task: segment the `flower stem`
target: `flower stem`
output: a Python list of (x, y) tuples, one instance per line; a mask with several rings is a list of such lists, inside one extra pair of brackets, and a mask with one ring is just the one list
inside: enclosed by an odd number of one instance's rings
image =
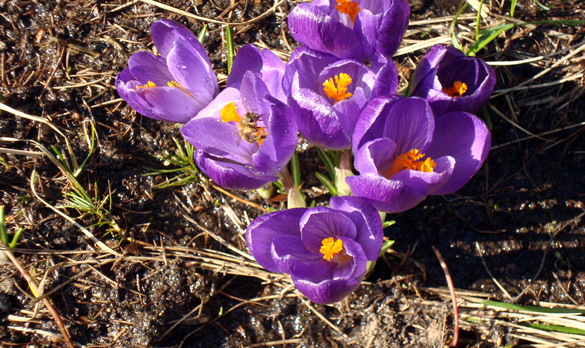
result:
[(351, 150), (343, 150), (339, 151), (339, 169), (344, 170), (351, 170), (351, 164), (352, 154)]
[(288, 209), (301, 207), (306, 208), (305, 198), (303, 194), (299, 190), (300, 185), (296, 186), (287, 168), (285, 168), (279, 175), (279, 179), (280, 179), (287, 193), (287, 207)]
[(339, 168), (335, 168), (335, 183), (337, 194), (340, 196), (347, 196), (351, 195), (351, 189), (347, 184), (345, 180), (346, 177), (354, 175), (351, 168), (351, 161), (352, 155), (351, 150), (340, 150), (339, 153)]
[(280, 179), (284, 187), (285, 191), (287, 191), (287, 192), (291, 189), (295, 187), (294, 181), (293, 180), (287, 168), (285, 168), (279, 175), (279, 179)]

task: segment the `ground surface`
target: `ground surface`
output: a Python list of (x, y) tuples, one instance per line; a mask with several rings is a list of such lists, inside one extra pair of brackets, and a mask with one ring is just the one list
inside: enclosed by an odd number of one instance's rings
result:
[[(380, 263), (364, 285), (344, 303), (332, 306), (313, 305), (296, 292), (286, 277), (265, 272), (247, 259), (243, 234), (248, 222), (264, 212), (259, 207), (279, 207), (279, 202), (269, 203), (254, 193), (222, 192), (206, 180), (161, 190), (153, 187), (174, 175), (144, 176), (152, 169), (169, 169), (159, 157), (177, 150), (172, 137), (180, 138), (179, 127), (139, 116), (118, 98), (113, 83), (133, 52), (153, 49), (148, 27), (159, 18), (177, 19), (197, 34), (205, 23), (140, 1), (44, 1), (0, 0), (0, 89), (3, 104), (43, 119), (45, 123), (4, 112), (0, 115), (0, 148), (26, 152), (0, 153), (0, 204), (5, 206), (9, 236), (23, 228), (16, 254), (20, 263), (39, 280), (50, 297), (75, 343), (88, 346), (161, 347), (442, 347), (453, 339), (453, 312), (445, 292), (446, 280), (432, 246), (443, 255), (456, 287), (476, 297), (498, 299), (521, 304), (537, 304), (541, 301), (583, 304), (585, 289), (585, 226), (583, 222), (585, 191), (583, 69), (584, 26), (555, 25), (519, 27), (499, 37), (479, 55), (490, 62), (545, 57), (525, 64), (494, 66), (499, 80), (488, 111), (493, 127), (493, 148), (482, 170), (462, 189), (454, 195), (431, 197), (409, 212), (388, 216), (397, 223), (384, 231), (387, 237), (396, 241), (393, 251)], [(285, 59), (296, 45), (287, 31), (286, 18), (293, 4), (280, 1), (274, 12), (270, 1), (166, 1), (162, 3), (200, 16), (234, 23), (236, 47), (249, 43), (271, 48)], [(0, 261), (0, 346), (61, 346), (58, 327), (43, 305), (35, 307), (27, 283), (9, 261)], [(403, 88), (424, 51), (405, 48), (434, 39), (448, 38), (448, 26), (460, 4), (449, 0), (412, 1), (411, 25), (396, 59)], [(56, 165), (41, 155), (33, 140), (50, 150), (53, 144), (72, 162), (63, 137), (69, 140), (75, 158), (80, 165), (90, 152), (92, 124), (97, 132), (96, 147), (77, 179), (103, 217), (71, 208), (58, 208), (114, 251), (103, 251), (76, 226), (50, 208), (69, 205), (73, 185)], [(524, 20), (585, 19), (585, 5), (579, 1), (540, 1), (551, 9), (544, 10), (532, 1), (519, 0), (515, 17)], [(458, 346), (487, 347), (528, 343), (507, 326), (482, 327), (462, 324)], [(324, 169), (312, 148), (301, 152), (304, 187), (311, 198), (324, 204), (329, 198), (313, 173)], [(222, 25), (210, 24), (205, 44), (220, 80), (227, 74)], [(482, 25), (496, 25), (509, 13), (509, 2), (486, 1), (491, 13)], [(475, 11), (467, 10), (455, 30), (467, 45), (473, 36)]]

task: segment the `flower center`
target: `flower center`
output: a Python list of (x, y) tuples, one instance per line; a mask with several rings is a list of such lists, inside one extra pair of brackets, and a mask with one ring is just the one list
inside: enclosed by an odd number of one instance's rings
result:
[(466, 84), (459, 81), (455, 81), (457, 82), (454, 82), (453, 86), (449, 88), (443, 88), (442, 91), (446, 93), (448, 96), (453, 97), (459, 97), (463, 95), (467, 90), (468, 89)]
[[(259, 147), (263, 143), (267, 136), (266, 134), (265, 127), (261, 127), (257, 126), (259, 115), (249, 112), (243, 117), (240, 116), (234, 102), (231, 102), (224, 106), (220, 113), (222, 122), (228, 122), (232, 121), (237, 123), (237, 130), (241, 139), (242, 139), (249, 143), (258, 143)], [(239, 146), (239, 139), (238, 144)]]
[(415, 170), (426, 172), (432, 172), (435, 167), (436, 167), (436, 163), (430, 158), (426, 158), (425, 160), (420, 160), (426, 155), (420, 153), (419, 149), (413, 149), (408, 152), (397, 157), (394, 161), (391, 168), (386, 175), (386, 178), (390, 178), (397, 173), (401, 171), (406, 169)]
[(240, 121), (240, 116), (238, 112), (234, 102), (232, 102), (228, 104), (220, 111), (222, 122), (228, 122), (233, 121), (237, 123), (241, 122)]
[(338, 238), (335, 242), (333, 237), (329, 237), (331, 238), (326, 238), (322, 240), (322, 246), (319, 251), (320, 253), (324, 254), (323, 258), (328, 261), (329, 261), (336, 255), (342, 252), (343, 248), (343, 242), (339, 239)]
[(151, 88), (156, 87), (155, 83), (151, 81), (148, 81), (148, 83), (144, 85), (139, 86), (135, 86), (136, 91), (137, 90), (141, 88)]
[(323, 83), (325, 93), (329, 98), (334, 99), (334, 103), (341, 101), (352, 96), (352, 93), (347, 92), (347, 87), (352, 81), (351, 77), (348, 74), (343, 73), (334, 76), (335, 80), (334, 83), (333, 78), (329, 78), (328, 80)]
[(357, 1), (347, 0), (337, 0), (337, 3), (336, 8), (340, 13), (347, 14), (350, 18), (353, 24), (354, 22), (355, 24), (355, 20), (357, 16), (357, 15), (361, 9)]

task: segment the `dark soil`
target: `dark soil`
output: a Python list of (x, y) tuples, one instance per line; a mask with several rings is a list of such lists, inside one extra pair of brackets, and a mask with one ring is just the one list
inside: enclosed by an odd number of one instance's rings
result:
[[(445, 258), (456, 288), (490, 293), (493, 298), (521, 304), (537, 304), (541, 301), (584, 304), (585, 286), (585, 175), (585, 156), (583, 78), (539, 88), (499, 93), (524, 81), (561, 60), (570, 50), (531, 64), (496, 66), (498, 82), (492, 104), (502, 115), (489, 108), (494, 146), (481, 171), (457, 194), (431, 197), (409, 212), (388, 216), (397, 223), (384, 231), (387, 237), (396, 241), (394, 251), (377, 264), (374, 272), (349, 300), (333, 306), (313, 305), (292, 291), (287, 280), (253, 267), (226, 245), (246, 251), (242, 236), (248, 221), (265, 212), (246, 202), (279, 209), (280, 203), (263, 201), (255, 192), (231, 192), (241, 200), (237, 201), (205, 180), (163, 190), (153, 188), (168, 176), (145, 176), (150, 168), (167, 169), (159, 157), (176, 149), (173, 137), (180, 139), (179, 126), (141, 117), (118, 98), (113, 82), (133, 52), (153, 49), (149, 33), (152, 21), (171, 17), (198, 34), (205, 23), (137, 1), (107, 0), (0, 0), (0, 89), (3, 103), (28, 114), (41, 117), (59, 128), (69, 140), (79, 164), (89, 155), (92, 123), (97, 129), (97, 147), (77, 179), (96, 202), (112, 212), (104, 218), (121, 229), (113, 232), (97, 216), (70, 208), (59, 208), (123, 256), (104, 253), (76, 227), (42, 202), (63, 207), (72, 187), (56, 166), (44, 156), (0, 153), (0, 205), (5, 205), (9, 235), (23, 229), (16, 254), (21, 264), (43, 284), (45, 293), (66, 284), (50, 296), (73, 340), (80, 345), (134, 347), (442, 347), (453, 339), (453, 308), (430, 288), (446, 287), (445, 275), (431, 247), (435, 246)], [(61, 346), (55, 322), (42, 305), (37, 310), (25, 293), (31, 290), (11, 262), (0, 261), (0, 346)], [(546, 55), (583, 43), (584, 26), (546, 26), (513, 28), (479, 54), (488, 61), (508, 61)], [(235, 46), (252, 43), (275, 50), (285, 58), (297, 45), (287, 31), (286, 16), (296, 2), (283, 2), (276, 12), (249, 25), (235, 25)], [(13, 142), (6, 138), (35, 140), (51, 151), (53, 145), (67, 155), (63, 137), (45, 124), (3, 112), (0, 116), (0, 148), (39, 152), (32, 142)], [(238, 23), (255, 18), (272, 8), (273, 2), (212, 0), (183, 1), (169, 0), (160, 2), (203, 17)], [(584, 2), (550, 0), (546, 12), (532, 2), (519, 0), (515, 17), (527, 21), (555, 19), (585, 19)], [(322, 205), (330, 198), (313, 173), (324, 170), (313, 148), (301, 152), (305, 192)], [(461, 2), (448, 0), (413, 0), (411, 22), (455, 14)], [(227, 74), (223, 26), (210, 23), (205, 45), (220, 79)], [(458, 346), (486, 347), (520, 342), (505, 332), (493, 332), (488, 336), (462, 330)], [(552, 82), (583, 71), (584, 64), (582, 52), (555, 67), (530, 85)], [(411, 27), (404, 43), (447, 34), (449, 21)], [(395, 57), (404, 87), (424, 51)], [(492, 14), (508, 15), (510, 3), (492, 3)], [(462, 20), (457, 30), (464, 33), (474, 21)], [(496, 286), (487, 268), (512, 299)], [(33, 170), (39, 173), (31, 186)]]

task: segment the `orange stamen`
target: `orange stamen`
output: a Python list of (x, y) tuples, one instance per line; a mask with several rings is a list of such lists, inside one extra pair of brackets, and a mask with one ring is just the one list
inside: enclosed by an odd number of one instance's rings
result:
[(339, 239), (338, 238), (335, 242), (333, 237), (329, 237), (331, 238), (326, 238), (322, 240), (322, 246), (319, 251), (320, 253), (324, 254), (323, 258), (329, 261), (330, 260), (336, 255), (342, 252), (343, 248), (343, 242)]
[(223, 107), (220, 113), (222, 121), (222, 122), (226, 122), (233, 121), (237, 123), (241, 122), (240, 121), (240, 116), (238, 112), (234, 102), (232, 102)]
[(265, 137), (261, 137), (266, 135), (265, 127), (258, 127), (258, 131), (257, 134), (259, 141), (258, 139), (258, 144), (260, 147), (265, 140)]
[(183, 87), (178, 83), (175, 81), (168, 81), (167, 84), (170, 87), (175, 87), (180, 89), (184, 92), (188, 94), (192, 99), (194, 97)]
[(358, 14), (361, 9), (357, 1), (347, 0), (337, 0), (337, 2), (336, 9), (341, 13), (347, 14), (350, 18), (353, 24), (354, 22), (355, 24), (355, 20)]
[(401, 171), (406, 169), (415, 170), (426, 172), (432, 172), (435, 167), (436, 167), (436, 163), (430, 158), (428, 158), (423, 161), (420, 160), (426, 155), (420, 153), (419, 149), (413, 149), (408, 152), (397, 157), (394, 161), (391, 168), (386, 175), (387, 178), (391, 178), (392, 176)]
[(151, 81), (148, 81), (148, 83), (144, 85), (139, 86), (135, 86), (135, 89), (138, 90), (140, 88), (151, 88), (156, 87), (155, 83)]
[(459, 97), (463, 95), (467, 90), (468, 89), (466, 84), (459, 81), (455, 81), (457, 82), (454, 82), (453, 86), (449, 88), (443, 88), (443, 92), (444, 92), (451, 97)]
[(352, 81), (351, 77), (348, 74), (343, 73), (334, 76), (336, 82), (333, 82), (333, 77), (323, 83), (325, 93), (329, 98), (334, 99), (334, 103), (341, 101), (352, 96), (352, 93), (347, 92), (347, 87)]

